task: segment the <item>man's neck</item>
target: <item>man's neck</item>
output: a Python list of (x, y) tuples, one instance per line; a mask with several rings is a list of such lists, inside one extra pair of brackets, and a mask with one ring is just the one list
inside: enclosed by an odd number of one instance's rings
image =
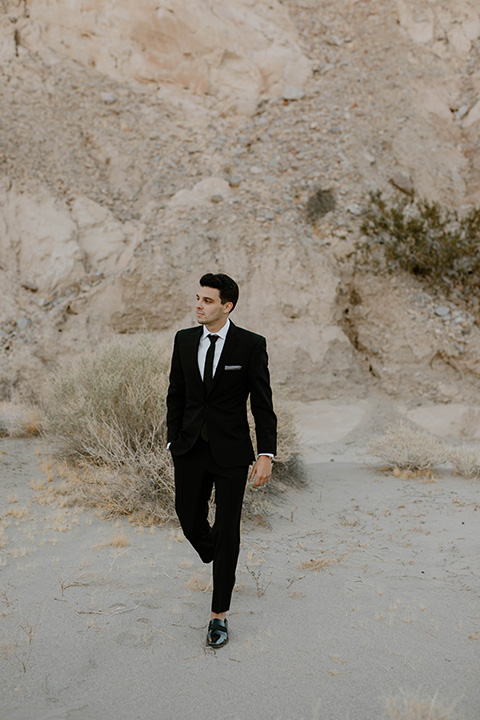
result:
[(205, 326), (209, 333), (215, 334), (219, 332), (226, 325), (228, 321), (228, 316), (226, 319), (212, 324), (206, 324)]

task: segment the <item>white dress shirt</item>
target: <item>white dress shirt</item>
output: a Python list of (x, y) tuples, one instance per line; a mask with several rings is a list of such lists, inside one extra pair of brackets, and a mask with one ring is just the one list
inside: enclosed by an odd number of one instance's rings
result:
[(203, 332), (199, 343), (198, 352), (198, 367), (203, 381), (204, 377), (204, 374), (206, 355), (211, 343), (208, 337), (210, 335), (216, 335), (218, 339), (215, 344), (215, 349), (213, 363), (212, 377), (214, 377), (218, 364), (220, 356), (224, 346), (225, 340), (230, 324), (230, 320), (227, 318), (225, 325), (216, 333), (210, 333), (205, 325), (203, 328)]

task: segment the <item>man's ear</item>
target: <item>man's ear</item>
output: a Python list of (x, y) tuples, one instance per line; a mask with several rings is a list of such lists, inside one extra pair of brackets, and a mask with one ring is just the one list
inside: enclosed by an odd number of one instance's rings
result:
[(233, 304), (232, 302), (228, 302), (224, 304), (224, 312), (228, 314), (229, 313), (230, 313), (233, 308)]

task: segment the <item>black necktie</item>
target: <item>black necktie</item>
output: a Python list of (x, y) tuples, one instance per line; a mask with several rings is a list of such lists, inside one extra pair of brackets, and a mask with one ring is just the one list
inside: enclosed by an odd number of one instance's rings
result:
[(215, 344), (218, 339), (218, 335), (209, 334), (208, 337), (210, 341), (210, 346), (208, 349), (206, 356), (204, 370), (204, 382), (205, 388), (208, 393), (212, 385), (213, 379), (213, 365), (215, 350)]

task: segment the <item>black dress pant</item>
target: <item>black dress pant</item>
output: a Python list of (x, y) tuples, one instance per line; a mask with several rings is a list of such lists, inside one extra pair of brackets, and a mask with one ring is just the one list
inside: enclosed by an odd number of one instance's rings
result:
[[(175, 508), (185, 536), (205, 563), (213, 562), (213, 586), (212, 611), (216, 613), (228, 611), (235, 582), (235, 574), (240, 545), (240, 526), (242, 506), (248, 471), (248, 466), (225, 468), (218, 466), (213, 459), (208, 443), (199, 438), (193, 448), (183, 455), (173, 455), (175, 470)], [(208, 503), (214, 486), (215, 488), (215, 520), (212, 527), (208, 522)]]

